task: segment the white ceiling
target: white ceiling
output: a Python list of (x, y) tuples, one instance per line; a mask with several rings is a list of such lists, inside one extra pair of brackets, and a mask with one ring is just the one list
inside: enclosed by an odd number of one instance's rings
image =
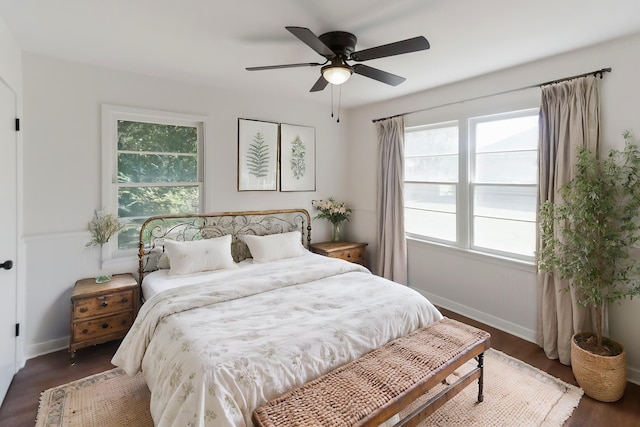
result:
[(331, 94), (330, 86), (322, 92), (308, 93), (320, 73), (319, 67), (297, 68), (248, 72), (244, 67), (305, 62), (323, 62), (323, 58), (287, 31), (284, 26), (307, 27), (317, 35), (334, 30), (353, 32), (358, 38), (356, 51), (421, 35), (429, 39), (431, 50), (369, 61), (365, 64), (408, 78), (403, 84), (393, 87), (355, 74), (342, 88), (342, 107), (350, 107), (392, 98), (543, 58), (640, 31), (640, 0), (225, 0), (0, 0), (0, 17), (12, 32), (24, 51), (183, 81), (241, 90), (260, 96), (279, 96), (294, 100), (326, 103)]

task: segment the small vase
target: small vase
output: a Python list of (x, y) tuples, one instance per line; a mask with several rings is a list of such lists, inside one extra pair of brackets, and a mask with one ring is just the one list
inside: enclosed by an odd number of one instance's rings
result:
[(331, 242), (340, 242), (341, 240), (341, 224), (339, 223), (333, 223), (332, 233), (331, 238)]
[(111, 275), (100, 275), (102, 276), (98, 276), (95, 278), (95, 282), (98, 284), (100, 284), (108, 282), (112, 279)]

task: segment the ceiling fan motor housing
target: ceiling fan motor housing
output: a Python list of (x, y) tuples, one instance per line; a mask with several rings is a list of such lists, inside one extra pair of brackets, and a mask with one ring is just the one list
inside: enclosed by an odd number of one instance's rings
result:
[(334, 31), (325, 33), (319, 36), (319, 39), (337, 55), (345, 60), (349, 59), (350, 55), (354, 52), (357, 41), (356, 36), (348, 32), (338, 31)]

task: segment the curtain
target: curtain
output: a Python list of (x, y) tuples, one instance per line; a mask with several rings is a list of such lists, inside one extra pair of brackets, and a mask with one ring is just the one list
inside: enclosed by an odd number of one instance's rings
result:
[[(538, 201), (539, 205), (548, 200), (556, 204), (561, 198), (558, 191), (562, 185), (573, 178), (578, 147), (583, 146), (597, 153), (600, 137), (598, 79), (592, 75), (540, 87), (542, 91), (539, 121), (540, 128), (539, 149), (539, 186)], [(570, 365), (570, 348), (571, 338), (574, 333), (581, 330), (591, 330), (591, 316), (589, 310), (578, 305), (575, 293), (567, 280), (560, 280), (549, 274), (539, 271), (537, 277), (538, 311), (538, 342), (550, 359), (557, 359), (565, 365)], [(538, 235), (538, 249), (543, 244)], [(559, 236), (559, 228), (553, 231)]]
[(379, 144), (378, 158), (377, 213), (377, 238), (378, 254), (377, 261), (378, 275), (402, 284), (407, 284), (407, 264), (406, 243), (404, 227), (404, 117), (395, 117), (375, 122)]

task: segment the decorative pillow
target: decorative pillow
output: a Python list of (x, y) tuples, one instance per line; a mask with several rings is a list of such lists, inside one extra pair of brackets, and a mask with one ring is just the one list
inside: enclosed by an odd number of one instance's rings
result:
[(160, 269), (170, 269), (170, 263), (169, 258), (166, 252), (162, 252), (159, 257), (157, 263), (157, 268)]
[(247, 244), (243, 241), (236, 238), (236, 239), (232, 241), (231, 248), (232, 255), (234, 262), (238, 263), (246, 259), (251, 258), (251, 254)]
[(205, 271), (209, 271), (232, 268), (237, 268), (237, 266), (233, 261), (231, 254), (231, 235), (226, 235), (221, 237), (208, 239), (182, 242), (166, 240), (164, 243), (166, 253), (170, 262), (169, 275), (182, 275)]
[(254, 261), (260, 263), (295, 257), (304, 255), (305, 249), (301, 242), (301, 234), (298, 230), (292, 232), (260, 236), (248, 235), (241, 235), (237, 237), (245, 242), (249, 248)]
[(145, 264), (144, 265), (144, 272), (149, 272), (154, 271), (158, 269), (158, 264), (160, 257), (162, 254), (162, 247), (156, 247), (146, 253), (144, 260)]

